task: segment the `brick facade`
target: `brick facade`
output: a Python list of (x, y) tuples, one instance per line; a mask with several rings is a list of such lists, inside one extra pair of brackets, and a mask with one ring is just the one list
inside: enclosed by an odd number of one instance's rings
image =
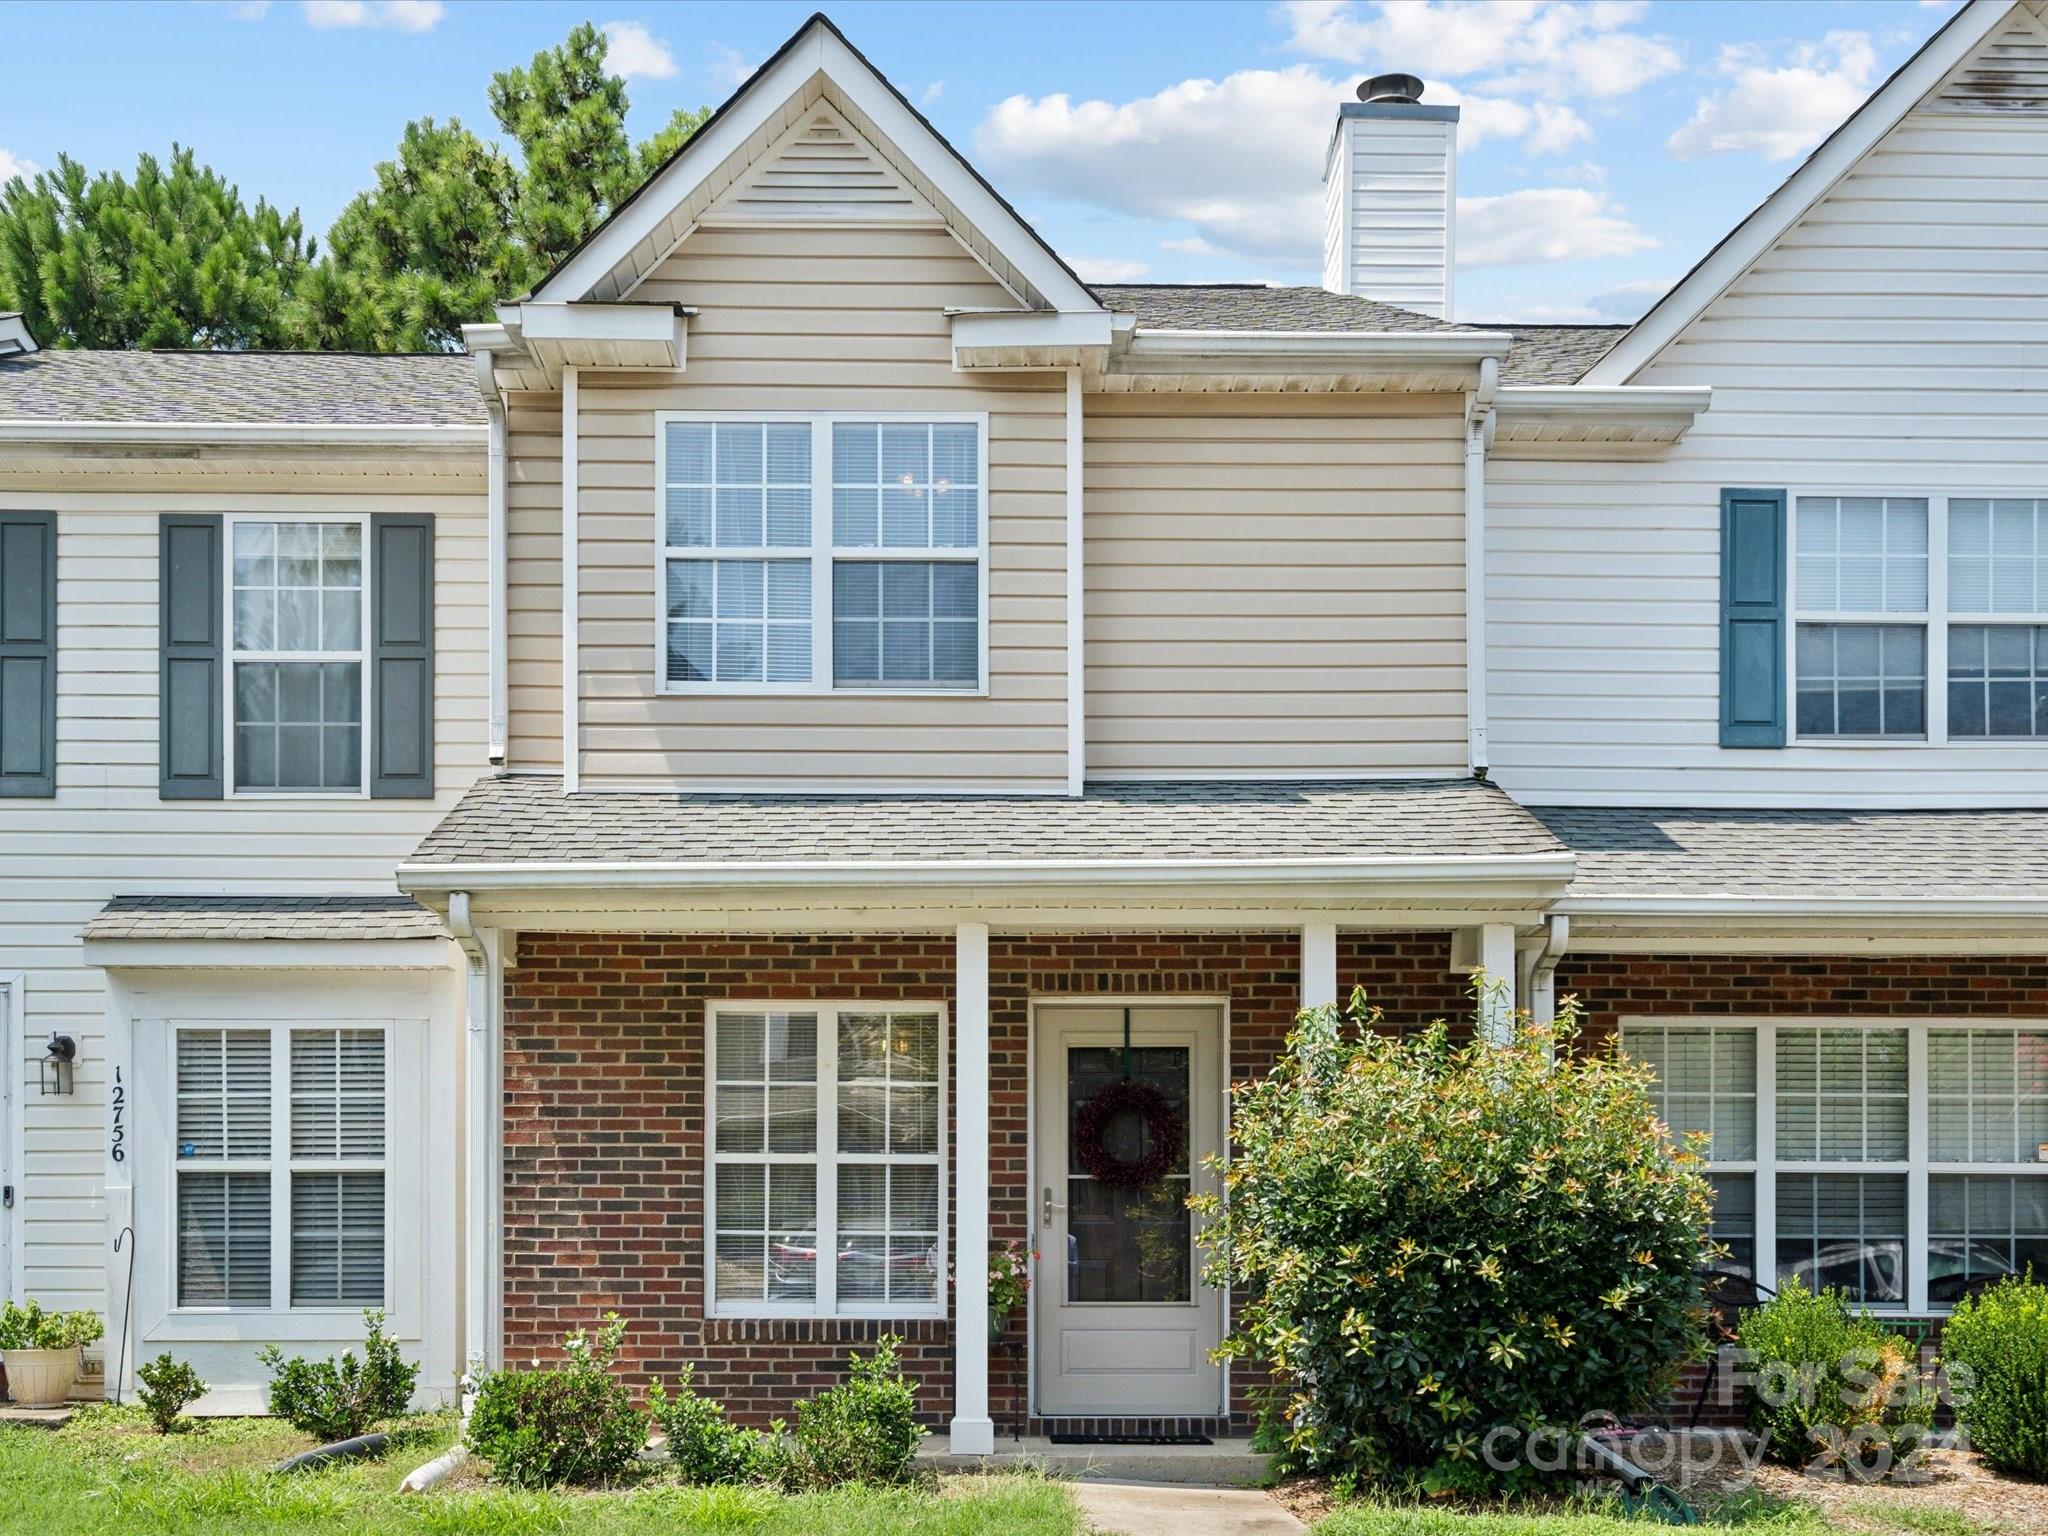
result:
[[(703, 1276), (704, 1023), (706, 1003), (733, 997), (951, 1003), (954, 988), (952, 936), (699, 937), (522, 934), (505, 995), (505, 1358), (514, 1361), (557, 1356), (561, 1334), (615, 1309), (631, 1324), (621, 1357), (640, 1382), (695, 1365), (699, 1382), (751, 1423), (790, 1413), (795, 1402), (837, 1379), (845, 1353), (884, 1332), (900, 1333), (929, 1418), (950, 1416), (951, 1327), (941, 1321), (707, 1320)], [(1034, 998), (1204, 995), (1230, 998), (1233, 1080), (1261, 1071), (1277, 1051), (1300, 997), (1298, 937), (1290, 933), (991, 937), (991, 1241), (1025, 1237), (1028, 1219), (1028, 1004)], [(1340, 990), (1363, 984), (1394, 1025), (1408, 1027), (1464, 1010), (1463, 980), (1449, 973), (1449, 934), (1345, 934), (1338, 949)], [(1020, 1317), (990, 1357), (991, 1412), (1005, 1429), (1026, 1429), (1026, 1333)], [(1249, 1372), (1232, 1372), (1234, 1426), (1247, 1423)]]

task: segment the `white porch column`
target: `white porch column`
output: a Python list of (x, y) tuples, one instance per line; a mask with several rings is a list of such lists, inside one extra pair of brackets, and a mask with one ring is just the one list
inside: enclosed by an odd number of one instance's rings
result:
[(1338, 1000), (1336, 925), (1332, 922), (1304, 922), (1300, 932), (1301, 1008), (1308, 1009), (1337, 1004)]
[(1514, 1039), (1514, 1019), (1516, 972), (1516, 930), (1513, 924), (1487, 924), (1479, 927), (1476, 970), (1485, 976), (1490, 989), (1482, 1002), (1479, 1022), (1481, 1036), (1488, 1044), (1505, 1045)]
[(950, 1448), (954, 1454), (986, 1455), (994, 1452), (994, 1428), (988, 1398), (987, 1271), (989, 1240), (989, 1027), (988, 926), (984, 923), (962, 923), (956, 929), (955, 1085), (954, 1110), (957, 1128), (955, 1155), (954, 1325), (955, 1337), (954, 1412), (950, 1425)]

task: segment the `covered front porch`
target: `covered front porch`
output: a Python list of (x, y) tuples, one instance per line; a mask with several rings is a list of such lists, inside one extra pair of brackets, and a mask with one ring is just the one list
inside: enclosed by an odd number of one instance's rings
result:
[[(1186, 1193), (1214, 1179), (1204, 1160), (1227, 1145), (1227, 1088), (1271, 1063), (1297, 1010), (1365, 991), (1396, 1028), (1470, 1016), (1473, 972), (1495, 981), (1481, 1028), (1503, 1028), (1516, 1002), (1546, 1008), (1549, 906), (1569, 878), (1570, 859), (1497, 790), (1462, 783), (1315, 786), (1120, 797), (1121, 827), (1095, 821), (1085, 854), (1072, 849), (1076, 802), (951, 800), (937, 815), (984, 820), (947, 833), (973, 842), (889, 860), (813, 846), (772, 862), (757, 856), (791, 802), (597, 795), (608, 859), (478, 857), (477, 835), (431, 839), (401, 881), (447, 914), (471, 961), (469, 1353), (493, 1361), (555, 1354), (563, 1333), (615, 1309), (628, 1320), (627, 1368), (653, 1377), (688, 1367), (742, 1419), (782, 1417), (842, 1371), (846, 1354), (893, 1334), (954, 1454), (984, 1454), (1008, 1437), (1072, 1431), (1227, 1435), (1250, 1427), (1250, 1374), (1211, 1361), (1230, 1303), (1204, 1283)], [(1102, 1135), (1135, 1159), (1163, 1134), (1177, 1142), (1133, 1188), (1091, 1173), (1081, 1112), (1106, 1086), (1136, 1081), (1172, 1110), (1140, 1136), (1128, 1115)], [(985, 1254), (1014, 1243), (1031, 1255), (1028, 1302), (991, 1323)], [(688, 822), (694, 860), (616, 854), (620, 802), (645, 798), (635, 852), (670, 852)], [(901, 852), (901, 801), (865, 804), (870, 846)], [(754, 857), (721, 853), (704, 822), (745, 814)], [(831, 842), (845, 803), (804, 804), (810, 843)], [(584, 805), (557, 792), (550, 808), (573, 822)]]

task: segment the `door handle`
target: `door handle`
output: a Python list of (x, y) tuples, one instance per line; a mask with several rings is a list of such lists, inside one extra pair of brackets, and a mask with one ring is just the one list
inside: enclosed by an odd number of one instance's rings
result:
[(1048, 1185), (1043, 1189), (1041, 1228), (1048, 1231), (1053, 1227), (1053, 1211), (1067, 1209), (1066, 1205), (1053, 1201), (1053, 1189)]

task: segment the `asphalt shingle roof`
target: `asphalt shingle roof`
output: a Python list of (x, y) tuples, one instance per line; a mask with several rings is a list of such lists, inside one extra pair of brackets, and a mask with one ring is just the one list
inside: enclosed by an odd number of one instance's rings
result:
[(1475, 329), (1367, 298), (1338, 294), (1315, 286), (1272, 286), (1257, 284), (1090, 284), (1099, 302), (1112, 311), (1134, 315), (1139, 326), (1165, 329), (1233, 331), (1466, 331)]
[(1504, 322), (1481, 325), (1482, 329), (1511, 331), (1515, 339), (1501, 367), (1501, 383), (1510, 385), (1575, 384), (1631, 327), (1624, 325), (1521, 325)]
[(2031, 898), (2048, 896), (2048, 810), (1717, 810), (1541, 807), (1534, 813), (1578, 858), (1569, 897)]
[(86, 924), (81, 937), (90, 940), (360, 940), (448, 938), (448, 931), (436, 914), (406, 896), (393, 893), (361, 896), (250, 895), (244, 896), (139, 895), (116, 897)]
[(466, 355), (371, 355), (295, 352), (90, 351), (49, 349), (0, 360), (0, 420), (115, 421), (134, 423), (313, 423), (343, 425), (482, 425), (487, 421), (472, 362)]
[(1194, 782), (1094, 785), (1084, 797), (608, 793), (565, 796), (559, 777), (503, 777), (479, 780), (422, 843), (410, 862), (415, 865), (593, 863), (897, 862), (1467, 856), (1557, 855), (1564, 851), (1543, 825), (1496, 787), (1471, 779), (1370, 782)]

